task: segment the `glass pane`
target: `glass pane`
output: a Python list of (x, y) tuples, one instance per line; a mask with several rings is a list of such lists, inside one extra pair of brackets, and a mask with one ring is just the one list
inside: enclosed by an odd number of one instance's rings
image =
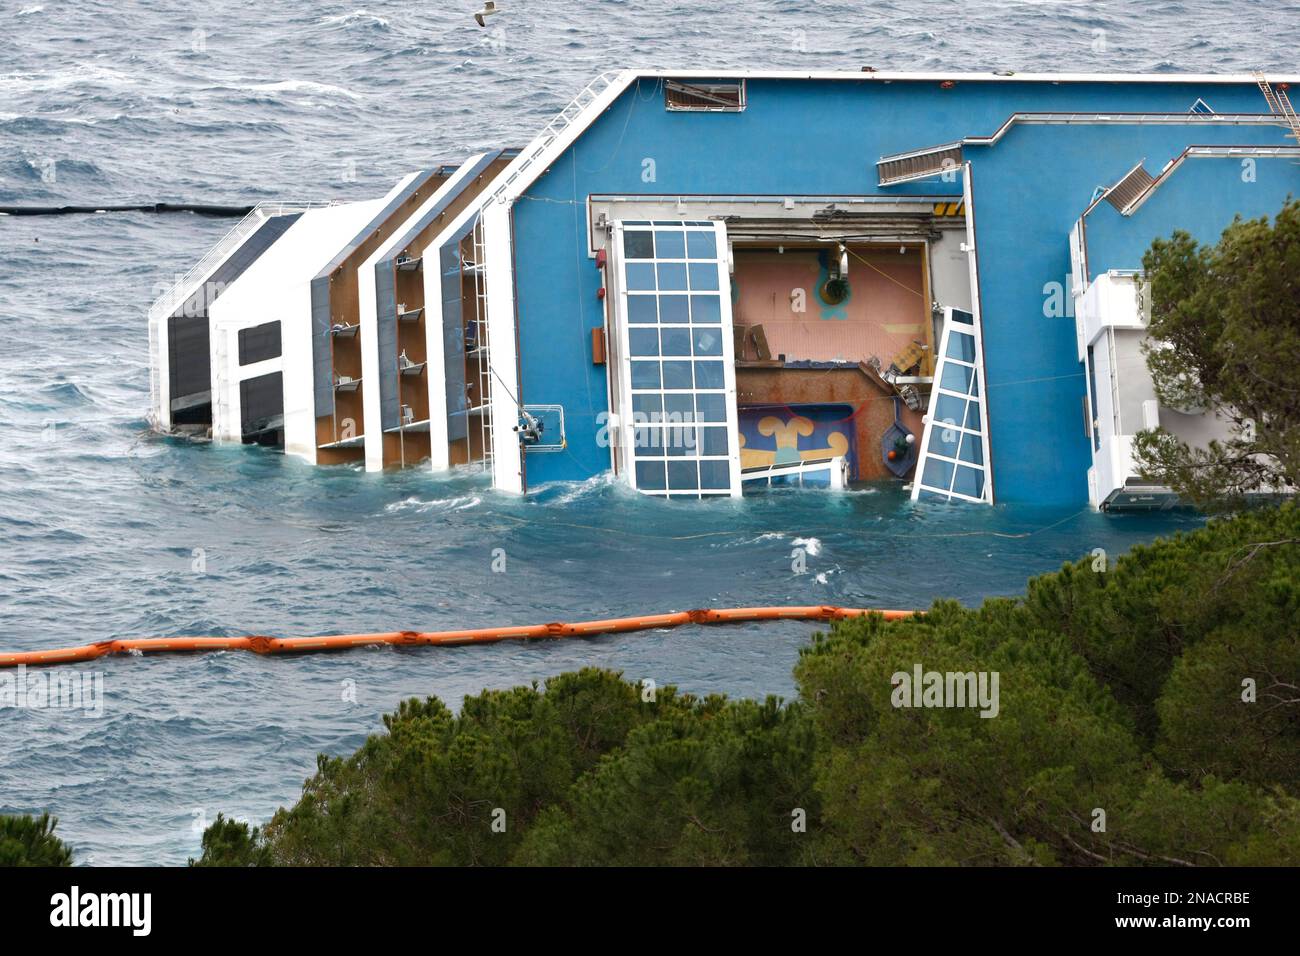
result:
[(936, 402), (934, 415), (932, 421), (937, 429), (942, 423), (951, 426), (960, 426), (965, 419), (966, 403), (964, 399), (940, 393)]
[(657, 330), (653, 328), (631, 328), (629, 332), (629, 342), (630, 354), (634, 356), (657, 356), (659, 352), (659, 335)]
[(629, 290), (636, 291), (655, 290), (655, 268), (653, 263), (635, 262), (626, 263), (627, 285)]
[(956, 358), (971, 363), (975, 363), (975, 346), (974, 337), (968, 333), (953, 331), (950, 335), (947, 352), (948, 357)]
[(726, 489), (730, 487), (730, 478), (729, 463), (725, 461), (701, 461), (699, 465), (700, 479), (700, 488), (705, 489)]
[(697, 437), (696, 430), (693, 425), (669, 424), (663, 427), (663, 441), (666, 454), (671, 457), (697, 457)]
[(719, 394), (697, 394), (695, 397), (697, 420), (711, 422), (725, 422), (727, 418), (726, 409), (726, 396)]
[(664, 356), (686, 356), (691, 354), (691, 330), (688, 326), (684, 328), (665, 328), (662, 332), (663, 352)]
[(644, 421), (655, 420), (649, 416), (661, 416), (663, 412), (663, 404), (661, 396), (657, 394), (637, 393), (632, 396), (633, 411), (636, 416), (645, 416), (637, 420)]
[(686, 258), (684, 234), (679, 231), (656, 230), (656, 254), (658, 259), (681, 259)]
[(802, 483), (804, 487), (829, 487), (831, 474), (830, 469), (818, 470), (820, 471), (806, 472), (802, 474)]
[(659, 361), (631, 361), (631, 388), (636, 389), (657, 389), (661, 387)]
[[(657, 266), (659, 289), (664, 290), (678, 290), (683, 291), (687, 290), (686, 277), (686, 271), (687, 267), (685, 263), (671, 263), (659, 262)], [(630, 269), (632, 264), (628, 264)]]
[(717, 324), (721, 323), (720, 306), (720, 298), (715, 295), (690, 295), (691, 303), (692, 322), (696, 324)]
[(694, 420), (693, 396), (689, 394), (666, 394), (664, 398), (664, 410), (667, 421), (676, 422), (689, 422)]
[(654, 245), (653, 234), (648, 231), (624, 231), (624, 254), (627, 259), (654, 259)]
[(663, 366), (663, 389), (689, 389), (693, 388), (692, 373), (692, 363), (688, 361), (664, 361)]
[(704, 456), (726, 456), (729, 452), (726, 428), (712, 427), (699, 430), (701, 436), (700, 447), (700, 454)]
[(711, 230), (706, 232), (700, 231), (691, 231), (687, 233), (687, 241), (689, 258), (715, 260), (717, 256), (715, 233)]
[(648, 425), (642, 425), (636, 428), (636, 445), (638, 457), (659, 457), (663, 455), (663, 432), (660, 427)]
[(629, 324), (645, 324), (657, 322), (656, 299), (653, 295), (628, 295), (628, 302)]
[(977, 498), (982, 497), (984, 474), (982, 470), (965, 466), (957, 466), (956, 479), (953, 486), (954, 492)]
[(669, 490), (698, 490), (699, 486), (698, 469), (695, 461), (669, 461), (667, 467)]
[(661, 461), (637, 461), (636, 466), (636, 481), (639, 488), (647, 490), (663, 490), (666, 486), (666, 476), (665, 463)]
[(966, 427), (971, 430), (976, 431), (981, 431), (980, 422), (980, 403), (975, 400), (969, 403), (966, 419)]
[(951, 462), (932, 458), (927, 460), (921, 483), (925, 486), (945, 491), (949, 488), (953, 472), (954, 466)]
[(970, 388), (971, 381), (973, 377), (973, 367), (960, 365), (950, 362), (945, 362), (940, 382), (941, 387), (966, 394)]
[(700, 389), (721, 389), (725, 387), (724, 363), (712, 361), (698, 361), (696, 365), (696, 387)]
[(946, 427), (936, 422), (931, 431), (931, 436), (928, 448), (929, 452), (955, 458), (957, 455), (958, 445), (961, 433), (954, 428)]
[(980, 437), (976, 435), (966, 434), (962, 437), (960, 456), (961, 460), (979, 466), (983, 466), (982, 442)]
[(722, 339), (718, 330), (703, 328), (693, 329), (694, 345), (694, 354), (698, 356), (722, 356)]
[(663, 295), (659, 297), (660, 309), (660, 323), (665, 324), (688, 324), (688, 297), (684, 295)]
[(693, 263), (689, 264), (691, 289), (695, 291), (719, 290), (718, 269), (716, 263)]

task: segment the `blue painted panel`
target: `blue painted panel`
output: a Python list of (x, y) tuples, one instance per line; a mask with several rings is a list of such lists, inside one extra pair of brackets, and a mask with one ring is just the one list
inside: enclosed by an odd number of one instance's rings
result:
[[(1156, 169), (1190, 144), (1279, 144), (1282, 130), (1271, 127), (1190, 127), (1156, 125), (1140, 127), (1102, 126), (1038, 126), (1015, 129), (997, 147), (969, 151), (972, 163), (994, 490), (998, 501), (1064, 504), (1087, 502), (1086, 472), (1092, 461), (1081, 412), (1085, 385), (1083, 367), (1078, 361), (1072, 304), (1069, 300), (1069, 230), (1089, 201), (1096, 185), (1113, 183), (1144, 156)], [(1194, 224), (1203, 215), (1202, 208), (1185, 200), (1168, 218)]]
[[(1176, 228), (1191, 233), (1199, 242), (1213, 244), (1237, 214), (1245, 218), (1274, 217), (1291, 195), (1300, 196), (1300, 168), (1293, 159), (1258, 157), (1248, 161), (1244, 157), (1226, 158), (1188, 158), (1131, 216), (1125, 217), (1107, 203), (1102, 203), (1088, 216), (1086, 231), (1090, 279), (1112, 269), (1140, 269), (1142, 256), (1154, 238), (1168, 238)], [(1195, 209), (1196, 216), (1188, 216), (1189, 209)]]

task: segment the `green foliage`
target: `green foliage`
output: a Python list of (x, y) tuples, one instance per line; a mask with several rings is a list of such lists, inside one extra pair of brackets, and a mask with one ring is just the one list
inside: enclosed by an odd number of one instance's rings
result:
[(72, 865), (72, 852), (70, 847), (54, 834), (58, 819), (44, 812), (39, 818), (28, 815), (18, 816), (0, 816), (0, 867), (60, 867)]
[(202, 854), (198, 860), (190, 858), (189, 865), (199, 867), (242, 867), (271, 865), (270, 847), (262, 839), (261, 830), (246, 823), (229, 819), (219, 812), (215, 821), (204, 831), (201, 841)]
[(574, 787), (567, 806), (554, 808), (527, 836), (516, 862), (556, 865), (783, 865), (803, 861), (810, 839), (795, 828), (796, 816), (816, 820), (819, 806), (812, 784), (813, 729), (800, 706), (782, 707), (777, 699), (731, 702), (712, 696), (643, 725), (629, 734), (622, 749), (612, 753)]
[(1144, 256), (1143, 266), (1151, 285), (1152, 311), (1146, 355), (1159, 401), (1167, 407), (1215, 408), (1232, 425), (1232, 437), (1197, 449), (1161, 429), (1138, 434), (1134, 455), (1143, 477), (1169, 486), (1187, 500), (1206, 508), (1234, 504), (1248, 491), (1294, 489), (1300, 484), (1300, 201), (1291, 200), (1270, 224), (1267, 219), (1233, 221), (1215, 247), (1201, 247), (1187, 232), (1176, 232), (1169, 240), (1156, 240)]
[[(536, 686), (467, 697), (458, 716), (436, 699), (406, 701), (351, 758), (321, 758), (297, 805), (279, 811), (261, 832), (219, 818), (204, 838), (203, 864), (408, 865), (1297, 865), (1300, 857), (1300, 507), (1253, 510), (1141, 548), (1101, 571), (1090, 558), (1031, 581), (1023, 600), (992, 599), (976, 610), (940, 601), (922, 617), (888, 623), (878, 616), (840, 622), (804, 650), (794, 671), (800, 699), (789, 704), (686, 696), (663, 687), (651, 698), (616, 674), (589, 668)], [(976, 707), (899, 707), (895, 675), (926, 671), (998, 674), (997, 714), (985, 718)]]

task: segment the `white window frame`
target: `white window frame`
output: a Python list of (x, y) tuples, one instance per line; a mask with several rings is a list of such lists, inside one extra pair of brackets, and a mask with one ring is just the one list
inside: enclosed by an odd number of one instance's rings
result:
[[(730, 257), (725, 223), (718, 221), (684, 220), (615, 220), (611, 226), (609, 288), (613, 302), (611, 336), (614, 346), (609, 357), (610, 394), (616, 401), (611, 410), (608, 431), (616, 468), (637, 491), (654, 496), (674, 498), (740, 497), (742, 493), (729, 261)], [(729, 485), (726, 489), (703, 489), (639, 488), (636, 469), (637, 461), (659, 460), (652, 456), (637, 456), (638, 428), (657, 427), (668, 429), (682, 426), (668, 421), (660, 424), (638, 422), (633, 414), (630, 329), (700, 328), (689, 323), (629, 323), (629, 295), (647, 295), (647, 291), (627, 289), (624, 248), (625, 232), (665, 227), (679, 228), (684, 232), (712, 232), (716, 251), (714, 260), (689, 259), (691, 265), (710, 261), (717, 270), (717, 289), (697, 290), (718, 295), (720, 319), (716, 328), (721, 338), (722, 356), (704, 359), (723, 362), (723, 389), (658, 389), (660, 397), (670, 394), (722, 394), (726, 421), (714, 422), (691, 421), (683, 423), (687, 428), (726, 427), (728, 452), (726, 456), (703, 456), (698, 445), (691, 455), (664, 456), (664, 462), (726, 460)], [(688, 259), (633, 259), (637, 263), (688, 263)], [(681, 360), (700, 361), (700, 356), (682, 356)], [(654, 390), (636, 389), (638, 395)], [(659, 290), (652, 292), (658, 305)], [(690, 295), (688, 267), (688, 287), (683, 293)]]
[[(944, 308), (944, 323), (932, 387), (911, 494), (914, 501), (926, 492), (948, 498), (976, 503), (992, 503), (987, 406), (987, 391), (982, 358), (982, 342), (978, 319), (969, 311)], [(941, 395), (946, 395), (967, 403), (977, 401), (979, 410), (978, 432), (966, 427), (967, 413), (961, 423), (934, 420)], [(963, 393), (943, 386), (944, 368), (949, 364), (969, 369), (972, 373), (973, 389)], [(954, 490), (959, 466), (979, 470), (983, 476), (981, 496), (973, 496)], [(932, 458), (953, 465), (946, 488), (923, 484), (927, 462)], [(929, 450), (932, 433), (936, 427), (958, 433), (957, 451), (951, 456)], [(954, 331), (972, 336), (974, 343), (974, 361), (969, 361), (949, 356), (950, 339)], [(978, 465), (959, 458), (961, 444), (965, 435), (976, 436), (980, 444), (982, 463)], [(957, 310), (972, 317), (970, 323), (956, 321), (952, 316)]]

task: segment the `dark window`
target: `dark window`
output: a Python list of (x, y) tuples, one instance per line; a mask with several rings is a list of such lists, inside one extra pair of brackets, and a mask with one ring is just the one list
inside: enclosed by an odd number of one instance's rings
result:
[(247, 440), (254, 438), (260, 434), (275, 431), (282, 427), (284, 406), (283, 395), (282, 373), (277, 372), (244, 380), (240, 384), (241, 420), (243, 437)]
[(666, 109), (671, 110), (704, 111), (742, 111), (745, 107), (745, 80), (714, 82), (682, 81), (666, 80), (665, 85)]
[(281, 356), (281, 337), (280, 322), (274, 321), (239, 331), (239, 365), (247, 365)]

